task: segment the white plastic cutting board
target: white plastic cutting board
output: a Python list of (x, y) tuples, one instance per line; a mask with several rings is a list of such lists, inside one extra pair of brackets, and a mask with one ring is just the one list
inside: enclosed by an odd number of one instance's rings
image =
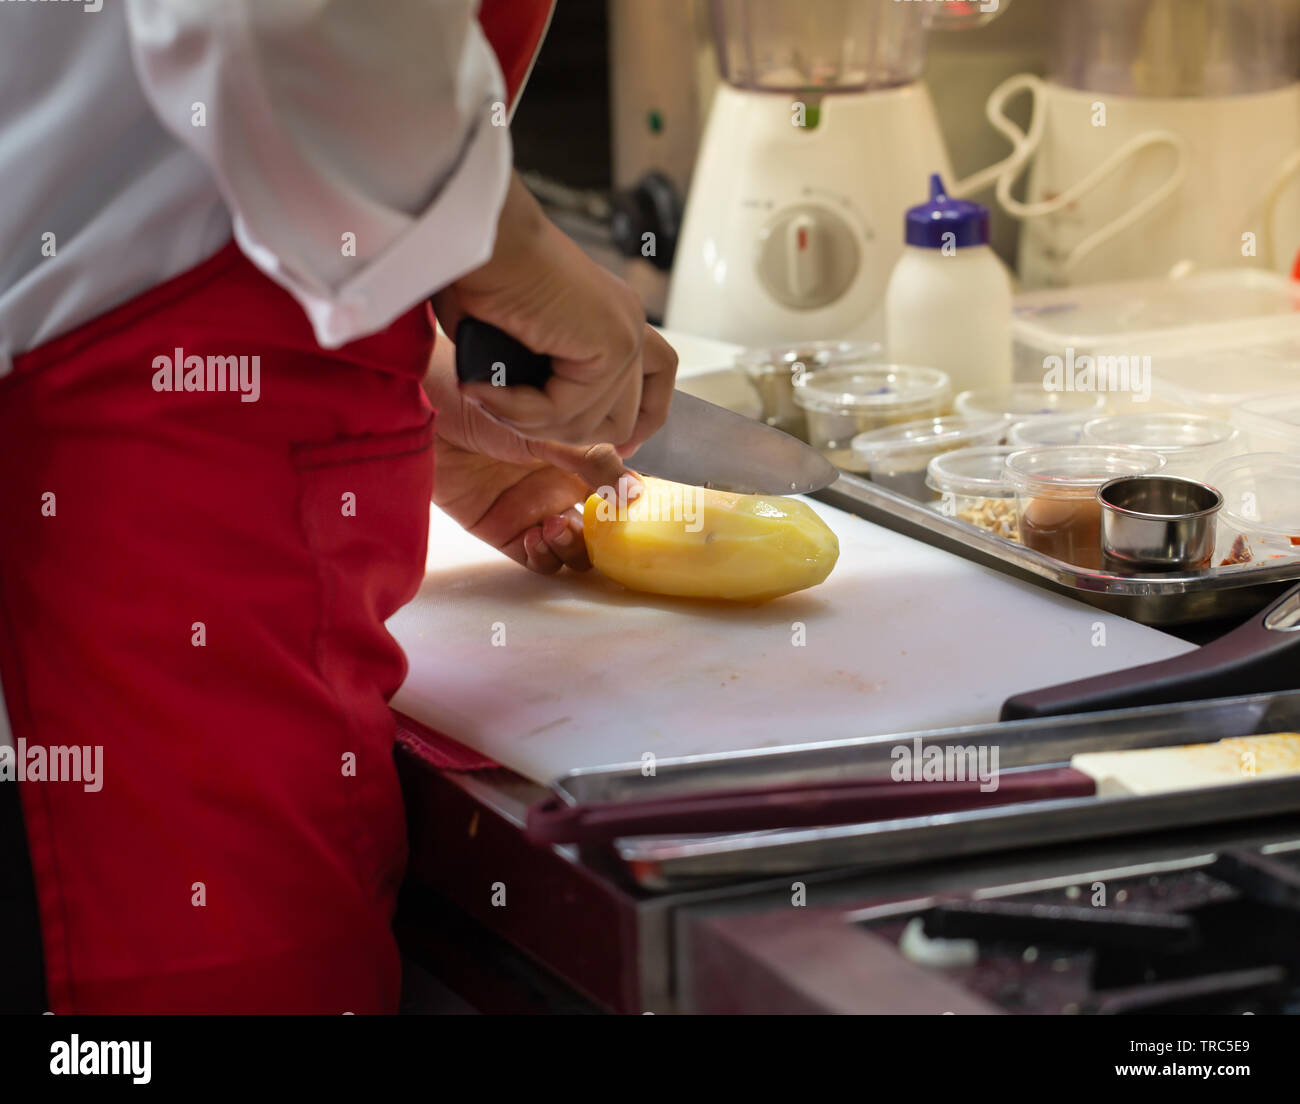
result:
[(1182, 654), (1194, 646), (1168, 635), (1060, 597), (818, 503), (812, 504), (839, 536), (842, 557), (828, 581), (812, 590), (753, 607), (693, 603), (632, 593), (595, 574), (537, 577), (468, 536), (436, 509), (432, 512), (428, 572), (419, 596), (388, 623), (410, 659), (410, 671), (392, 706), (537, 781), (547, 782), (575, 768), (639, 761), (647, 751), (658, 757), (754, 748), (996, 720), (1002, 702), (1013, 693)]

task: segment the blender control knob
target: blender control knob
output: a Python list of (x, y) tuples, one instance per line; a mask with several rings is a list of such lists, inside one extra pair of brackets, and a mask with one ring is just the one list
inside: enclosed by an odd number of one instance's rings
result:
[(643, 257), (662, 271), (671, 269), (682, 218), (682, 202), (675, 186), (663, 173), (652, 171), (641, 178), (633, 188), (617, 192), (612, 196), (611, 231), (615, 246), (624, 257)]
[(757, 267), (758, 281), (778, 303), (796, 310), (808, 310), (830, 305), (847, 291), (857, 274), (860, 262), (855, 231), (847, 221), (833, 211), (815, 204), (802, 204), (780, 210), (760, 231)]

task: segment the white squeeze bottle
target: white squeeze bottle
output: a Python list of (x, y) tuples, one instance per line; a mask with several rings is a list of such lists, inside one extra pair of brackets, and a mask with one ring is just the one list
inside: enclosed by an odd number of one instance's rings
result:
[(930, 177), (931, 197), (928, 203), (910, 208), (905, 215), (905, 248), (891, 275), (886, 294), (885, 309), (889, 358), (895, 363), (939, 368), (950, 375), (954, 392), (970, 389), (1009, 386), (1012, 378), (1011, 347), (1012, 292), (1006, 270), (989, 246), (989, 209), (976, 203), (948, 198), (938, 173)]

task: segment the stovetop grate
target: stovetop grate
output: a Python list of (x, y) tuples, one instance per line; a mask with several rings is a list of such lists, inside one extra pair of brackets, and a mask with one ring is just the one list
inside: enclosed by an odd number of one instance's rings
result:
[(918, 902), (916, 910), (890, 909), (891, 915), (861, 922), (868, 930), (899, 945), (903, 954), (1008, 1012), (1117, 1014), (1160, 1012), (1273, 1013), (1300, 1012), (1300, 849), (1276, 846), (1257, 850), (1227, 850), (1198, 866), (1126, 876), (1084, 875), (1067, 885), (1021, 886), (1005, 894), (962, 895)]

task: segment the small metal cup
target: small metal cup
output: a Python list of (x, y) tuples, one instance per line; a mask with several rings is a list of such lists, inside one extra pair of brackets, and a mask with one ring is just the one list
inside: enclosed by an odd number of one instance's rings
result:
[(1187, 478), (1163, 475), (1121, 476), (1102, 485), (1096, 493), (1101, 507), (1101, 535), (1105, 564), (1112, 569), (1145, 572), (1201, 570), (1211, 565), (1215, 543), (1217, 515), (1224, 502), (1222, 495), (1210, 485)]

